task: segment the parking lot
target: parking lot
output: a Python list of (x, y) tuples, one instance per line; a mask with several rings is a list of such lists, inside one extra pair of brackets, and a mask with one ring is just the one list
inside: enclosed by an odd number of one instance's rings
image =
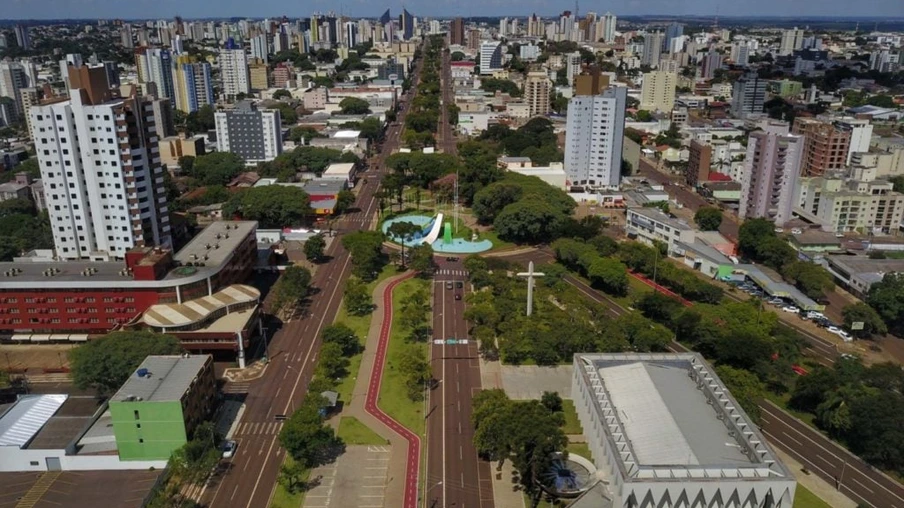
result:
[(792, 314), (796, 315), (802, 319), (809, 320), (818, 326), (836, 335), (846, 342), (852, 341), (851, 335), (846, 331), (842, 329), (840, 324), (837, 324), (828, 319), (823, 313), (816, 311), (805, 311), (796, 306), (790, 299), (768, 295), (757, 283), (749, 279), (735, 285), (736, 287), (752, 297), (761, 299), (764, 303), (773, 306), (776, 311)]
[(387, 446), (347, 446), (346, 451), (333, 463), (316, 468), (311, 473), (310, 481), (315, 481), (319, 484), (305, 493), (304, 508), (378, 508), (384, 506), (384, 499), (387, 482), (391, 447)]

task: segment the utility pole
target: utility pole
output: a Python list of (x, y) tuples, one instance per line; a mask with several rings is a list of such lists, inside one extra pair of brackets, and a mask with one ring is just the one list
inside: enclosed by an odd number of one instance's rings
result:
[(527, 306), (526, 315), (531, 317), (532, 313), (533, 289), (535, 281), (534, 277), (542, 277), (546, 275), (544, 273), (536, 272), (534, 270), (534, 265), (533, 261), (529, 261), (528, 270), (529, 271), (517, 273), (517, 276), (527, 278), (528, 287), (527, 300)]

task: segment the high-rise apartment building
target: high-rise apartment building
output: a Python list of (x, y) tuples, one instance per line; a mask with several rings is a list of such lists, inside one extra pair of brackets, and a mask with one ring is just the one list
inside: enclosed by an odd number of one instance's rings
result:
[(123, 258), (128, 250), (137, 246), (171, 246), (170, 226), (152, 106), (150, 102), (136, 96), (121, 98), (110, 89), (103, 68), (70, 68), (70, 98), (32, 107), (30, 112), (36, 152), (39, 161), (56, 254), (61, 259), (92, 259)]
[(703, 58), (701, 70), (701, 78), (706, 79), (713, 79), (716, 70), (722, 68), (722, 55), (717, 52), (714, 48), (710, 48), (709, 52)]
[(768, 218), (780, 227), (790, 219), (798, 191), (804, 141), (803, 137), (788, 133), (788, 124), (772, 123), (762, 131), (756, 131), (750, 134), (745, 162), (741, 175), (742, 186), (739, 213), (740, 219), (753, 218)]
[(863, 234), (889, 234), (898, 230), (904, 216), (904, 195), (894, 191), (894, 183), (884, 180), (865, 181), (834, 176), (802, 178), (797, 203), (802, 209), (814, 215), (822, 226), (823, 230), (840, 233), (857, 232)]
[(749, 113), (763, 113), (768, 81), (759, 77), (757, 73), (753, 72), (741, 77), (733, 84), (732, 93), (731, 114), (738, 118), (745, 118)]
[(217, 138), (217, 150), (223, 152), (232, 152), (241, 157), (249, 164), (272, 160), (282, 153), (281, 124), (281, 118), (278, 110), (258, 110), (251, 101), (239, 101), (233, 110), (215, 112), (215, 119)]
[(804, 30), (796, 27), (792, 29), (783, 31), (780, 45), (779, 54), (781, 56), (791, 55), (794, 51), (802, 49), (804, 37)]
[(260, 60), (253, 60), (249, 65), (250, 86), (252, 90), (265, 90), (270, 88), (270, 78), (268, 65)]
[(671, 23), (666, 30), (665, 37), (662, 42), (662, 51), (670, 51), (671, 44), (673, 39), (679, 38), (683, 36), (683, 31), (684, 25), (677, 23)]
[(358, 23), (350, 21), (344, 24), (344, 37), (347, 47), (353, 48), (359, 44), (359, 40)]
[(797, 117), (794, 122), (792, 132), (805, 138), (802, 172), (803, 176), (821, 176), (830, 171), (841, 169), (847, 164), (852, 132), (850, 125), (817, 118), (809, 118)]
[(732, 44), (731, 55), (731, 59), (734, 61), (735, 65), (748, 67), (749, 63), (750, 47), (747, 41), (739, 41)]
[(869, 119), (858, 119), (848, 117), (838, 120), (839, 127), (850, 132), (850, 140), (848, 152), (845, 165), (850, 165), (855, 154), (869, 152), (870, 145), (873, 131), (873, 127)]
[(480, 57), (479, 66), (481, 75), (487, 75), (503, 69), (503, 59), (501, 43), (497, 41), (487, 41), (480, 44)]
[(147, 49), (137, 55), (139, 71), (139, 76), (144, 75), (143, 82), (154, 83), (156, 97), (175, 99), (175, 91), (174, 86), (172, 57), (169, 51), (165, 49), (153, 48), (155, 49)]
[(458, 17), (452, 20), (450, 24), (450, 45), (458, 45), (465, 46), (465, 38), (464, 23), (462, 18)]
[(120, 33), (120, 42), (124, 49), (134, 49), (134, 35), (132, 29), (131, 23), (127, 23), (122, 26)]
[(605, 43), (610, 43), (615, 40), (616, 32), (617, 17), (613, 14), (607, 12), (601, 19), (599, 22), (603, 24), (602, 37)]
[(31, 119), (29, 113), (30, 108), (33, 106), (38, 105), (42, 97), (42, 89), (37, 87), (27, 87), (19, 89), (19, 98), (22, 108), (22, 115), (25, 119), (28, 132), (31, 133)]
[(669, 112), (673, 109), (675, 101), (675, 94), (677, 83), (677, 75), (671, 72), (657, 71), (653, 71), (644, 74), (641, 95), (640, 106), (641, 110)]
[(13, 61), (0, 61), (0, 97), (8, 97), (14, 101), (15, 116), (24, 115), (24, 111), (19, 91), (21, 89), (29, 86), (27, 75), (24, 67), (21, 63)]
[(641, 58), (641, 64), (653, 67), (657, 65), (660, 59), (664, 37), (661, 32), (655, 32), (653, 33), (647, 33), (644, 38), (643, 54)]
[(14, 28), (16, 42), (19, 48), (27, 50), (31, 48), (30, 35), (29, 37), (28, 27), (24, 25), (18, 24)]
[(550, 106), (549, 100), (550, 92), (550, 82), (546, 73), (541, 71), (530, 71), (525, 81), (525, 90), (524, 97), (528, 105), (530, 117), (541, 116), (545, 116), (549, 114)]
[(154, 124), (158, 138), (170, 137), (176, 134), (173, 115), (173, 109), (171, 100), (166, 98), (149, 99), (151, 106), (152, 115), (154, 119)]
[(580, 52), (574, 52), (565, 55), (566, 76), (569, 87), (574, 85), (574, 77), (579, 74), (580, 75), (582, 62)]
[(414, 18), (404, 7), (399, 17), (400, 35), (401, 40), (408, 41), (414, 36)]
[(185, 113), (196, 112), (201, 106), (214, 104), (215, 100), (213, 89), (210, 64), (195, 62), (195, 58), (187, 55), (181, 55), (176, 58), (175, 66), (174, 81), (175, 103), (176, 109)]
[(269, 53), (269, 43), (267, 34), (260, 34), (251, 38), (251, 56), (264, 62), (264, 63), (268, 63)]
[(476, 52), (480, 51), (481, 41), (481, 33), (479, 29), (472, 29), (468, 31), (467, 46), (469, 50), (476, 53)]
[(685, 173), (685, 180), (688, 186), (695, 187), (701, 182), (708, 181), (712, 162), (712, 146), (696, 139), (691, 141), (689, 148), (689, 153), (688, 164)]
[(567, 178), (571, 185), (586, 186), (597, 188), (617, 188), (621, 178), (622, 155), (627, 89), (623, 87), (611, 87), (600, 94), (590, 95), (576, 95), (569, 101), (566, 128), (565, 155), (564, 162)]
[(248, 95), (251, 91), (250, 76), (247, 56), (243, 48), (239, 47), (228, 47), (220, 50), (218, 57), (218, 63), (220, 70), (220, 75), (222, 82), (222, 93), (229, 99), (233, 99), (239, 94), (243, 94)]

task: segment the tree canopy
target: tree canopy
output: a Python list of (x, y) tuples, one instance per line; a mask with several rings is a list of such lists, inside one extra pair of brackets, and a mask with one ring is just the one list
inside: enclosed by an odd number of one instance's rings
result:
[(872, 285), (867, 295), (866, 302), (875, 310), (885, 323), (890, 331), (899, 335), (904, 333), (904, 273), (886, 273), (882, 280)]
[(248, 188), (234, 195), (223, 207), (223, 214), (228, 217), (239, 216), (246, 220), (257, 220), (262, 228), (280, 228), (299, 225), (305, 222), (312, 214), (309, 195), (298, 187), (278, 185), (265, 186)]
[(234, 153), (228, 152), (214, 152), (196, 157), (188, 169), (183, 168), (189, 175), (203, 185), (226, 185), (239, 174), (245, 170), (245, 165), (243, 159)]
[(339, 106), (343, 114), (354, 115), (358, 115), (367, 114), (371, 112), (368, 101), (354, 97), (346, 97), (340, 101)]
[(364, 281), (374, 280), (384, 265), (385, 261), (382, 251), (383, 234), (378, 231), (357, 231), (352, 233), (346, 234), (342, 237), (342, 245), (350, 254), (354, 274)]
[(311, 290), (312, 275), (308, 269), (297, 265), (291, 265), (285, 269), (273, 288), (273, 296), (271, 302), (271, 306), (277, 313), (294, 309), (307, 297)]
[(74, 349), (69, 353), (73, 382), (81, 389), (93, 389), (101, 396), (109, 396), (116, 392), (148, 355), (172, 355), (179, 354), (183, 351), (178, 339), (173, 336), (146, 331), (120, 331), (110, 333), (100, 338), (92, 340)]
[(512, 97), (520, 97), (522, 94), (521, 89), (512, 81), (506, 79), (488, 78), (481, 79), (481, 88), (486, 91), (492, 93), (499, 91), (503, 93), (507, 93)]
[(695, 222), (702, 231), (718, 231), (723, 219), (722, 211), (714, 207), (702, 207), (695, 213), (694, 220)]

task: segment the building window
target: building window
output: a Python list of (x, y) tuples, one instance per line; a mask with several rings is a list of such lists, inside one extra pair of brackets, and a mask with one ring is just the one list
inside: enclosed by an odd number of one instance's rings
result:
[(139, 412), (138, 410), (134, 410), (134, 419), (137, 420), (139, 419)]

